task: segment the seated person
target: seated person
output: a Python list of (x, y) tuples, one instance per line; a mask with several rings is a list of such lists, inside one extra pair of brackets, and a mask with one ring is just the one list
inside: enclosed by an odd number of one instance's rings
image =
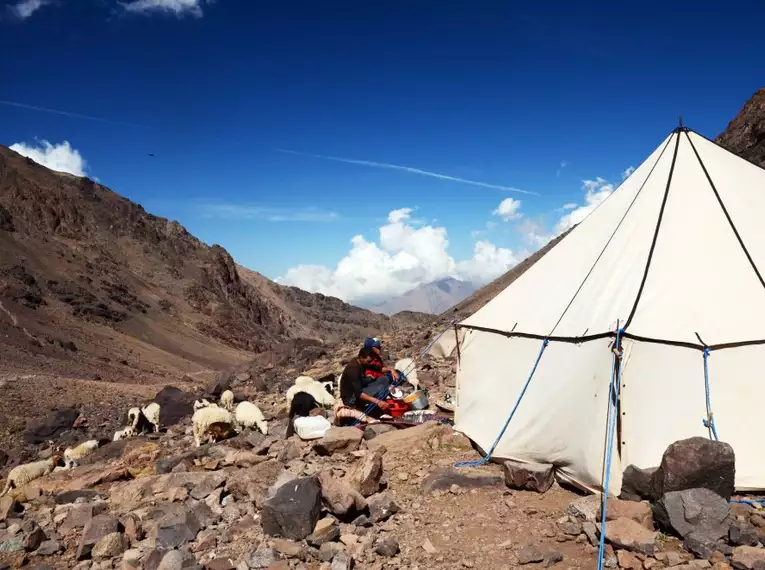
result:
[(321, 438), (331, 426), (330, 422), (324, 417), (324, 413), (313, 396), (306, 392), (297, 392), (293, 398), (290, 406), (290, 410), (286, 436), (288, 438), (297, 433), (298, 437), (305, 440)]
[(366, 374), (372, 378), (376, 379), (385, 374), (391, 376), (393, 380), (398, 380), (399, 374), (395, 369), (385, 366), (382, 357), (381, 340), (376, 337), (371, 337), (364, 340), (364, 348), (371, 348), (374, 352), (374, 357), (372, 363), (367, 368)]
[(374, 404), (378, 407), (372, 413), (373, 417), (377, 417), (389, 409), (389, 405), (382, 399), (386, 396), (391, 383), (391, 376), (385, 374), (374, 377), (367, 374), (367, 370), (377, 355), (371, 347), (364, 347), (359, 352), (358, 356), (350, 361), (343, 372), (340, 382), (340, 394), (344, 406), (358, 410), (365, 410), (370, 404)]

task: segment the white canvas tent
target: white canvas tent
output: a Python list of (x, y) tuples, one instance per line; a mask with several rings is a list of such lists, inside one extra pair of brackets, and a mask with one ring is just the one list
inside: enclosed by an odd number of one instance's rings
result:
[[(765, 489), (765, 457), (762, 453), (760, 385), (765, 383), (765, 254), (765, 171), (682, 126), (674, 131), (623, 184), (542, 259), (479, 311), (458, 324), (461, 356), (457, 374), (456, 426), (486, 451), (491, 448), (522, 391), (538, 358), (538, 367), (492, 457), (555, 463), (561, 477), (595, 491), (603, 489), (608, 407), (615, 359), (612, 350), (617, 333), (622, 347), (620, 395), (614, 416), (620, 420), (613, 443), (610, 494), (620, 493), (622, 471), (630, 464), (645, 468), (658, 465), (668, 444), (692, 436), (713, 437), (707, 426), (707, 388), (719, 439), (732, 445), (736, 454), (736, 485), (740, 490)], [(705, 381), (705, 347), (708, 351), (708, 385)], [(544, 338), (549, 340), (539, 360)]]

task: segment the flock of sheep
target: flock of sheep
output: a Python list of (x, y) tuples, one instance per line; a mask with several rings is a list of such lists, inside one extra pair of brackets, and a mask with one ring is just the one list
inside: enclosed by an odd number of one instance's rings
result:
[[(267, 423), (261, 410), (254, 404), (248, 401), (242, 401), (235, 405), (233, 391), (227, 390), (221, 394), (219, 405), (204, 399), (195, 401), (192, 421), (194, 438), (197, 448), (206, 443), (218, 441), (232, 436), (246, 428), (259, 429), (264, 435), (268, 432)], [(63, 455), (55, 454), (47, 459), (16, 466), (9, 473), (0, 497), (9, 492), (11, 488), (18, 488), (49, 473), (78, 467), (80, 460), (93, 453), (104, 441), (93, 439), (65, 449)], [(148, 432), (158, 433), (160, 424), (160, 405), (153, 402), (143, 407), (133, 407), (128, 412), (128, 425), (115, 432), (112, 441), (116, 441), (132, 437), (137, 434)]]

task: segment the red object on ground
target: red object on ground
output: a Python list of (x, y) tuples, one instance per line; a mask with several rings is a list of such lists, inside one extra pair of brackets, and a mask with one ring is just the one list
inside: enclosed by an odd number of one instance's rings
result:
[(395, 418), (400, 417), (407, 411), (408, 411), (409, 407), (406, 403), (397, 400), (389, 399), (385, 402), (391, 407), (388, 411), (389, 415)]

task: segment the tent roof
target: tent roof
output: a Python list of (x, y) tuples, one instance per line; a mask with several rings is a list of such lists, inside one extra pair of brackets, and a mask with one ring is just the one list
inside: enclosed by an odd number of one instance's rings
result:
[(614, 335), (621, 326), (626, 337), (704, 349), (765, 343), (765, 282), (760, 268), (765, 271), (765, 228), (761, 219), (765, 214), (765, 171), (682, 126), (674, 130), (628, 179), (540, 261), (474, 315), (461, 322), (459, 326), (514, 336), (577, 342)]

